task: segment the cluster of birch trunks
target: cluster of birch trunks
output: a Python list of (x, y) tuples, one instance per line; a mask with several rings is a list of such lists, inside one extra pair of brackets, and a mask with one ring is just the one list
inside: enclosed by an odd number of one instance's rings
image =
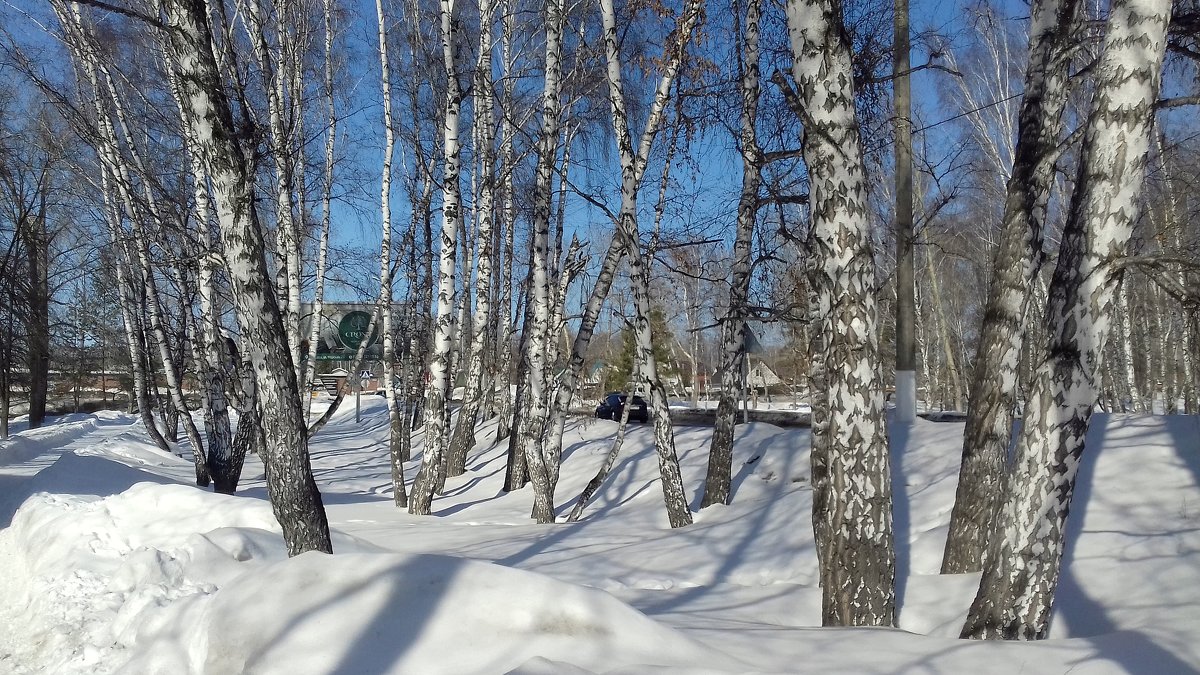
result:
[[(173, 451), (172, 427), (151, 401), (160, 367), (169, 408), (187, 412), (189, 387), (199, 392), (199, 416), (177, 415), (195, 460), (196, 483), (233, 493), (248, 451), (262, 456), (272, 505), (291, 553), (332, 550), (325, 512), (309, 465), (309, 442), (341, 402), (340, 395), (318, 420), (309, 415), (319, 321), (302, 334), (302, 298), (311, 291), (313, 314), (323, 312), (345, 155), (356, 151), (338, 131), (353, 105), (376, 117), (382, 164), (362, 180), (378, 187), (378, 286), (368, 290), (380, 330), (394, 499), (413, 514), (429, 514), (447, 479), (466, 472), (480, 420), (499, 418), (497, 440), (508, 444), (507, 490), (528, 490), (535, 522), (556, 523), (563, 433), (613, 281), (626, 274), (632, 299), (633, 369), (629, 381), (649, 402), (667, 519), (672, 528), (692, 523), (687, 490), (702, 490), (701, 509), (730, 502), (736, 401), (756, 263), (755, 241), (770, 164), (780, 158), (802, 159), (809, 194), (792, 201), (805, 234), (795, 238), (809, 363), (812, 513), (826, 625), (894, 625), (896, 572), (878, 276), (852, 35), (840, 0), (787, 0), (784, 13), (791, 67), (769, 76), (800, 130), (791, 150), (766, 152), (761, 134), (763, 17), (779, 10), (756, 0), (732, 2), (738, 123), (732, 128), (742, 177), (715, 360), (720, 393), (704, 485), (684, 486), (651, 327), (653, 252), (644, 244), (639, 195), (659, 137), (682, 96), (680, 86), (714, 9), (698, 0), (656, 10), (666, 29), (654, 58), (628, 53), (629, 8), (604, 0), (577, 6), (563, 2), (376, 0), (374, 17), (357, 19), (335, 0), (49, 0), (56, 36), (68, 52), (73, 91), (64, 91), (29, 58), (22, 70), (95, 154), (80, 171), (93, 184), (113, 261), (138, 410), (152, 442)], [(1150, 157), (1170, 176), (1154, 123), (1172, 14), (1169, 0), (1113, 0), (1090, 53), (1074, 39), (1088, 19), (1079, 0), (1033, 0), (1023, 90), (975, 354), (954, 353), (941, 313), (921, 344), (943, 399), (968, 410), (961, 473), (943, 572), (983, 572), (963, 637), (1033, 639), (1046, 637), (1063, 550), (1065, 522), (1088, 423), (1097, 405), (1140, 412), (1158, 402), (1196, 412), (1196, 317), (1196, 266), (1181, 254), (1185, 210), (1168, 184), (1164, 208), (1154, 210), (1158, 247), (1130, 253)], [(607, 108), (601, 142), (619, 167), (608, 192), (620, 198), (615, 208), (576, 187), (570, 171), (573, 142), (588, 131), (581, 112), (590, 96)], [(346, 98), (338, 80), (346, 35), (367, 24), (378, 99)], [(1058, 172), (1074, 170), (1053, 275), (1044, 279), (1044, 236)], [(566, 240), (569, 191), (612, 221), (601, 241)], [(1075, 133), (1065, 131), (1071, 83), (1084, 76), (1090, 96)], [(621, 450), (627, 409), (610, 456), (567, 519), (577, 520)], [(926, 259), (935, 307), (942, 304), (931, 257)], [(403, 470), (418, 450), (421, 468), (411, 480)], [(463, 384), (456, 416), (449, 403), (455, 383)]]

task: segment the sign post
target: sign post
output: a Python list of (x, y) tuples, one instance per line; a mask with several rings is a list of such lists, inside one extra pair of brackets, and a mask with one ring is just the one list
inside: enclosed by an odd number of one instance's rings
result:
[(743, 423), (748, 425), (749, 419), (749, 396), (748, 387), (749, 365), (749, 355), (752, 353), (761, 353), (763, 349), (757, 338), (747, 323), (744, 327), (743, 357), (742, 362), (741, 394), (743, 413)]

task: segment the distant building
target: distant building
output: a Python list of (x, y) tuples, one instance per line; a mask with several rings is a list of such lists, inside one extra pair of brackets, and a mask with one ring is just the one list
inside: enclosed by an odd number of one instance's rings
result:
[(755, 359), (751, 356), (747, 377), (747, 387), (754, 389), (764, 389), (778, 386), (784, 384), (784, 382), (773, 369), (760, 359)]

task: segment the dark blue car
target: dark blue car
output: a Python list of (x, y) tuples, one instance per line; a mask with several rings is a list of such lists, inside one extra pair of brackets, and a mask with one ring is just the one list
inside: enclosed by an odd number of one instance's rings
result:
[[(596, 418), (619, 421), (627, 396), (619, 392), (609, 392), (597, 408), (595, 414)], [(646, 423), (649, 419), (648, 407), (646, 401), (639, 396), (633, 396), (628, 419)]]

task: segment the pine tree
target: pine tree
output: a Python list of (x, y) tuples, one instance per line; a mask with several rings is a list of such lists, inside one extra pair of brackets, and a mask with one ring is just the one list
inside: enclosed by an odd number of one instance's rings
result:
[[(609, 364), (605, 378), (606, 385), (615, 390), (624, 391), (633, 377), (636, 360), (636, 335), (632, 326), (626, 326), (620, 333), (622, 347), (613, 363)], [(651, 333), (654, 337), (652, 351), (658, 364), (662, 364), (658, 369), (660, 377), (673, 377), (679, 375), (672, 362), (670, 345), (673, 339), (672, 332), (667, 324), (666, 317), (661, 309), (653, 308), (650, 313), (650, 323)]]

